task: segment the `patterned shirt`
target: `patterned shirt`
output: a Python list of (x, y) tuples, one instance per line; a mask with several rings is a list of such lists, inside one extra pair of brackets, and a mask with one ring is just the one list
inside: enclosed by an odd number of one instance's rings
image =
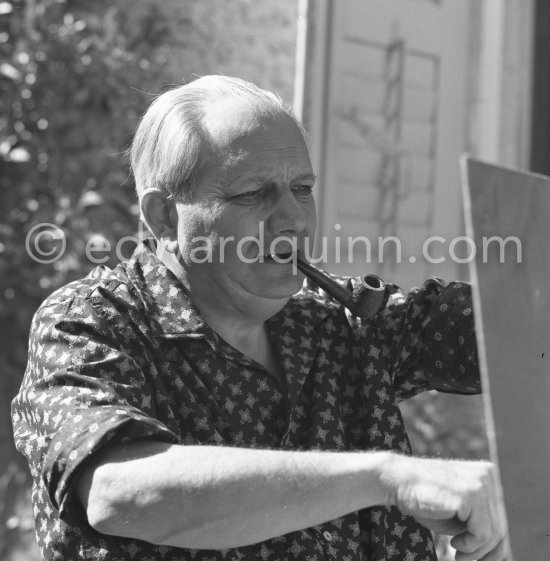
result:
[(469, 287), (462, 283), (446, 284), (434, 278), (405, 296), (395, 298), (372, 320), (361, 322), (347, 315), (340, 304), (305, 288), (266, 324), (286, 378), (286, 389), (263, 367), (225, 342), (205, 323), (189, 299), (185, 288), (156, 257), (152, 241), (139, 245), (131, 259), (112, 270), (103, 267), (53, 293), (36, 312), (31, 329), (28, 367), (12, 408), (16, 445), (28, 460), (33, 480), (32, 498), (38, 544), (45, 560), (178, 561), (259, 560), (434, 561), (436, 557), (429, 531), (393, 507), (382, 506), (361, 510), (309, 529), (293, 532), (255, 545), (225, 550), (190, 550), (101, 534), (90, 527), (73, 485), (75, 476), (91, 457), (105, 447), (146, 438), (184, 445), (202, 444), (292, 450), (394, 450), (411, 453), (397, 401), (428, 389), (477, 394), (479, 385)]

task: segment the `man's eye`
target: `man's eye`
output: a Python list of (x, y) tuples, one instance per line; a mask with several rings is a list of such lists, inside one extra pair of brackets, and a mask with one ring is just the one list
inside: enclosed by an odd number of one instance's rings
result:
[(302, 194), (311, 194), (313, 190), (313, 185), (302, 184), (301, 185), (297, 185), (292, 188), (295, 193)]
[(260, 196), (262, 192), (261, 188), (256, 190), (252, 190), (244, 192), (239, 194), (236, 198), (241, 200), (248, 201), (254, 200)]

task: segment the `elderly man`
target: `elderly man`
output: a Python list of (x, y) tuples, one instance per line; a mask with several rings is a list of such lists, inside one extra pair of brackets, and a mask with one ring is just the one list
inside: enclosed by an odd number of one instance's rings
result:
[(163, 94), (153, 103), (140, 124), (132, 148), (132, 162), (143, 219), (155, 238), (139, 246), (131, 259), (112, 270), (102, 268), (54, 293), (40, 308), (33, 321), (28, 369), (13, 408), (16, 443), (29, 462), (34, 481), (33, 498), (38, 543), (45, 559), (175, 560), (397, 560), (434, 561), (436, 557), (429, 529), (452, 534), (458, 560), (504, 560), (504, 526), (497, 513), (494, 469), (490, 463), (412, 458), (396, 400), (430, 388), (473, 394), (479, 389), (467, 285), (432, 280), (364, 323), (346, 315), (341, 305), (302, 286), (303, 277), (279, 253), (310, 251), (315, 228), (314, 175), (300, 125), (276, 96), (242, 80), (211, 75)]

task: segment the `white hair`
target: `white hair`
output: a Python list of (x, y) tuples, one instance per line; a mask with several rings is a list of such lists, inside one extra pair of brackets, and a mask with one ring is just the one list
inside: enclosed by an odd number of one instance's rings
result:
[(136, 132), (130, 151), (131, 165), (139, 198), (146, 189), (157, 188), (180, 200), (188, 198), (205, 162), (211, 143), (211, 138), (203, 123), (207, 105), (217, 101), (233, 99), (266, 117), (288, 116), (303, 130), (291, 110), (276, 94), (262, 89), (251, 83), (241, 79), (219, 75), (209, 75), (166, 92), (159, 96), (150, 106), (142, 118)]

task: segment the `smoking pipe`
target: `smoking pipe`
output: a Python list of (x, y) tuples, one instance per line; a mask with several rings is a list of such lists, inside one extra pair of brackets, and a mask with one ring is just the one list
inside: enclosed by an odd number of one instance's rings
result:
[(373, 274), (363, 275), (354, 287), (353, 291), (349, 291), (326, 274), (297, 255), (296, 260), (297, 267), (311, 280), (333, 298), (343, 305), (354, 315), (364, 319), (372, 319), (380, 310), (384, 308), (390, 295), (398, 290), (395, 285), (387, 284), (379, 277)]

